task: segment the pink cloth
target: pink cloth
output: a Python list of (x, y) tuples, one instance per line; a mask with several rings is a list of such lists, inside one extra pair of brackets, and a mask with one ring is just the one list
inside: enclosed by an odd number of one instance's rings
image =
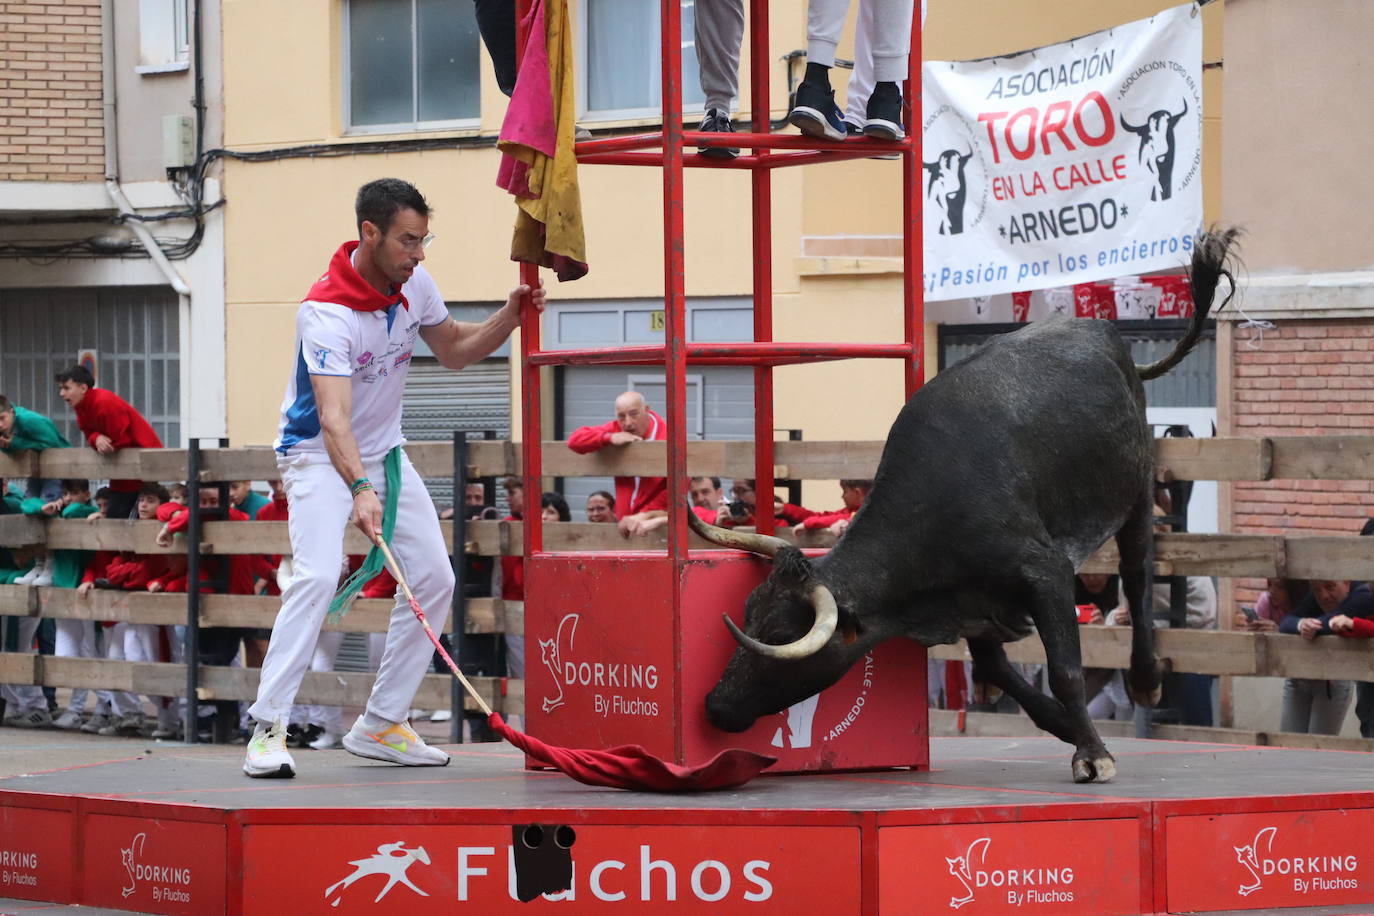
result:
[[(554, 112), (548, 53), (545, 41), (544, 5), (542, 0), (534, 0), (527, 14), (527, 39), (516, 82), (502, 127), (499, 139), (531, 148), (551, 158), (555, 155), (557, 130)], [(507, 153), (503, 152), (496, 185), (515, 196), (530, 199), (537, 197), (529, 188), (530, 165)]]

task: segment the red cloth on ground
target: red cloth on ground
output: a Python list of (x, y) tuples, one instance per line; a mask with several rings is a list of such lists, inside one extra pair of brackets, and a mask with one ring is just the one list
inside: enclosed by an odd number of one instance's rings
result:
[[(146, 419), (133, 407), (113, 392), (98, 388), (89, 388), (75, 408), (77, 424), (93, 450), (97, 437), (102, 434), (108, 437), (115, 449), (134, 448), (162, 448), (163, 444)], [(121, 492), (134, 492), (140, 488), (140, 480), (110, 480), (111, 489)]]
[(660, 760), (638, 745), (621, 745), (604, 750), (568, 749), (550, 745), (512, 729), (503, 721), (499, 713), (493, 712), (488, 719), (490, 727), (501, 737), (534, 758), (587, 785), (643, 791), (670, 792), (699, 791), (732, 788), (746, 783), (775, 762), (775, 758), (740, 749), (726, 749), (701, 766), (687, 767)]
[[(650, 510), (667, 508), (667, 479), (662, 477), (615, 477), (616, 514), (618, 518)], [(610, 436), (621, 429), (619, 423), (613, 420), (598, 426), (584, 426), (574, 431), (568, 438), (568, 448), (579, 454), (588, 454), (610, 445)], [(653, 422), (647, 441), (662, 441), (668, 439), (668, 428), (665, 420), (650, 409), (648, 413)]]

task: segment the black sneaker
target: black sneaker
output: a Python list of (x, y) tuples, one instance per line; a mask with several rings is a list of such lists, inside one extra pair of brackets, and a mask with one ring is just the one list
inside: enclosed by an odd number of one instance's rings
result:
[[(734, 133), (734, 128), (728, 112), (717, 109), (708, 109), (698, 129), (703, 132)], [(699, 147), (700, 154), (705, 157), (715, 159), (727, 160), (736, 158), (741, 150), (737, 148), (707, 147)]]
[(880, 82), (875, 87), (868, 101), (864, 129), (865, 135), (874, 139), (894, 141), (904, 139), (906, 135), (901, 121), (902, 107), (901, 91), (895, 82)]
[(792, 110), (787, 119), (805, 135), (839, 141), (846, 137), (843, 115), (834, 102), (834, 90), (828, 86), (804, 80), (798, 85)]

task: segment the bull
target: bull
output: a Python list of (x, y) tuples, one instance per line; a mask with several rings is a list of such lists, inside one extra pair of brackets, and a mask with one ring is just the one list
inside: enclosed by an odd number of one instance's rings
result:
[[(736, 733), (836, 683), (856, 661), (888, 638), (905, 637), (929, 646), (967, 639), (975, 679), (1012, 695), (1038, 727), (1074, 746), (1071, 767), (1075, 782), (1109, 781), (1116, 769), (1088, 714), (1073, 594), (1074, 571), (1114, 534), (1132, 629), (1129, 686), (1135, 701), (1153, 707), (1161, 691), (1145, 588), (1152, 541), (1154, 477), (1153, 440), (1146, 420), (1143, 381), (1163, 375), (1183, 360), (1199, 339), (1222, 275), (1235, 291), (1228, 257), (1236, 232), (1231, 230), (1198, 237), (1189, 275), (1197, 311), (1175, 350), (1157, 362), (1139, 367), (1110, 321), (1054, 317), (999, 337), (933, 379), (908, 400), (891, 428), (869, 497), (833, 550), (813, 561), (779, 538), (715, 528), (688, 514), (692, 529), (713, 543), (772, 557), (770, 576), (747, 597), (742, 631), (726, 613), (724, 621), (739, 644), (706, 701), (707, 719), (718, 728)], [(1044, 644), (1052, 697), (1035, 689), (1011, 666), (1002, 644), (1028, 636), (1035, 629)]]
[(1177, 114), (1161, 109), (1150, 114), (1144, 123), (1137, 125), (1130, 124), (1123, 114), (1118, 117), (1124, 130), (1136, 134), (1139, 139), (1138, 160), (1154, 178), (1154, 185), (1151, 189), (1151, 200), (1169, 200), (1172, 193), (1172, 174), (1176, 150), (1175, 127), (1188, 111), (1188, 104), (1184, 98), (1182, 110)]

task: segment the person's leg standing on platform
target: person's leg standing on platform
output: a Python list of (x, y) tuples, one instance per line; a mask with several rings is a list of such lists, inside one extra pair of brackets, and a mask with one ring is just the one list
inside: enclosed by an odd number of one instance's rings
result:
[[(704, 132), (734, 133), (734, 127), (730, 116), (732, 105), (738, 94), (740, 52), (745, 23), (744, 0), (696, 0), (694, 11), (694, 34), (698, 63), (700, 83), (704, 97), (705, 115), (698, 130)], [(701, 154), (709, 158), (732, 159), (739, 155), (739, 148), (700, 148)]]

